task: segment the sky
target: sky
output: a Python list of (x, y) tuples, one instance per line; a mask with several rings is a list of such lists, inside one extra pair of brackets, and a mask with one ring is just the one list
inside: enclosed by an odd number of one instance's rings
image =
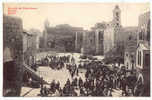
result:
[(89, 29), (99, 22), (107, 22), (112, 21), (113, 16), (113, 12), (112, 12), (116, 5), (118, 5), (121, 10), (121, 23), (123, 27), (134, 26), (138, 26), (138, 16), (148, 11), (150, 11), (150, 4), (148, 3), (4, 3), (3, 6), (3, 13), (10, 16), (16, 16), (22, 18), (23, 22), (23, 28), (27, 30), (32, 29), (30, 28), (38, 29), (41, 31), (43, 31), (44, 27), (44, 23), (47, 19), (49, 21), (50, 25), (50, 27), (54, 27), (55, 25), (62, 24), (69, 24), (73, 26), (79, 27), (83, 27), (85, 29)]

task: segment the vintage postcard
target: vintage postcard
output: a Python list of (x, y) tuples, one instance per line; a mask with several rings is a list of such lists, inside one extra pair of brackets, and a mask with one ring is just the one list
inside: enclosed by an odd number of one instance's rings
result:
[(3, 6), (3, 79), (3, 96), (6, 97), (150, 97), (150, 3), (130, 3), (124, 2), (98, 3), (37, 3), (5, 3), (4, 1)]

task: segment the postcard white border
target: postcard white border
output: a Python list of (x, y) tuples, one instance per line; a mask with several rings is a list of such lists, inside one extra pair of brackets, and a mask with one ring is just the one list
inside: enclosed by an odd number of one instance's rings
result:
[[(20, 3), (28, 2), (32, 3), (32, 2), (36, 3), (41, 2), (74, 2), (78, 3), (80, 2), (84, 3), (89, 2), (100, 2), (98, 3), (107, 2), (105, 3), (112, 2), (125, 2), (123, 3), (132, 2), (150, 2), (150, 10), (152, 10), (152, 1), (148, 0), (0, 0), (0, 100), (29, 100), (42, 100), (40, 99), (47, 100), (51, 100), (49, 99), (58, 100), (152, 100), (152, 97), (5, 97), (2, 96), (2, 91), (3, 75), (3, 29), (2, 24), (3, 26), (3, 19), (2, 21), (3, 16), (2, 3), (5, 2), (22, 2)], [(151, 44), (152, 42), (152, 34), (151, 36)], [(150, 59), (151, 63), (152, 61), (152, 59)], [(152, 77), (151, 79), (151, 84), (152, 82)], [(152, 47), (149, 48), (152, 50)], [(152, 54), (152, 51), (149, 52)], [(151, 91), (151, 96), (152, 96), (152, 92)], [(151, 31), (152, 33), (152, 29), (151, 27)], [(152, 74), (150, 75), (151, 77), (152, 75)], [(152, 14), (151, 17), (152, 19)], [(151, 64), (152, 67), (152, 62)], [(151, 89), (152, 91), (152, 86)], [(151, 69), (152, 71), (152, 68)]]

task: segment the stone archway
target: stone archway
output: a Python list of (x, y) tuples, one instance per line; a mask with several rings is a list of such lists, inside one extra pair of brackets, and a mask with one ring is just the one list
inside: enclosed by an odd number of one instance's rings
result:
[(137, 82), (142, 82), (140, 83), (144, 84), (144, 79), (142, 74), (140, 73), (137, 78)]
[(144, 92), (144, 79), (142, 73), (139, 73), (139, 74), (137, 78), (136, 84), (134, 88), (134, 95), (137, 96), (143, 96)]

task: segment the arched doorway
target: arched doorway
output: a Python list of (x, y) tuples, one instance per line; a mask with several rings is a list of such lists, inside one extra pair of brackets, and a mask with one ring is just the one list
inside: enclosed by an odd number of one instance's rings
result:
[(143, 96), (144, 92), (144, 79), (142, 73), (139, 73), (139, 74), (137, 78), (136, 84), (134, 90), (134, 95), (137, 96)]

